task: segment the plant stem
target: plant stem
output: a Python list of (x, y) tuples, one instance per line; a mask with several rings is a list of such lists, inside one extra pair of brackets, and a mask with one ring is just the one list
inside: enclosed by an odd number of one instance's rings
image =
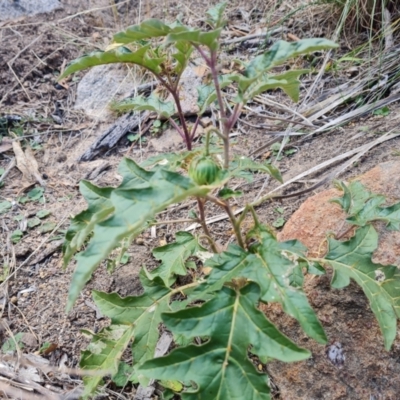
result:
[(192, 150), (192, 141), (184, 115), (179, 98), (179, 92), (176, 90), (171, 92), (171, 94), (175, 102), (177, 108), (177, 112), (183, 129), (187, 150)]
[(260, 227), (261, 225), (261, 224), (255, 211), (254, 207), (250, 205), (249, 208), (250, 211), (253, 217), (254, 221), (256, 227)]
[(218, 128), (214, 127), (216, 126), (212, 126), (207, 128), (206, 127), (205, 133), (206, 131), (206, 138), (205, 151), (205, 155), (207, 156), (209, 155), (209, 151), (210, 137), (212, 132), (216, 134), (218, 136), (223, 140), (225, 140), (225, 138), (221, 133)]
[(205, 156), (209, 156), (210, 152), (209, 154), (209, 148), (211, 132), (212, 131), (211, 129), (206, 131), (206, 135), (205, 152)]
[(241, 103), (236, 103), (233, 110), (232, 114), (229, 118), (228, 124), (228, 128), (229, 132), (230, 132), (237, 121), (240, 115), (243, 108), (243, 104)]
[(218, 104), (220, 109), (220, 115), (222, 127), (223, 127), (222, 132), (223, 134), (227, 134), (224, 132), (224, 128), (226, 128), (226, 112), (222, 96), (222, 94), (218, 78), (217, 63), (217, 52), (215, 51), (211, 51), (211, 56), (209, 64), (209, 68), (210, 68), (213, 81), (216, 92)]
[(200, 223), (205, 234), (207, 236), (211, 239), (210, 243), (211, 248), (214, 253), (218, 253), (218, 250), (216, 246), (214, 241), (211, 238), (211, 236), (210, 232), (206, 223), (205, 212), (204, 210), (205, 200), (197, 196), (197, 200), (200, 217)]
[[(182, 128), (177, 131), (181, 134), (182, 130), (184, 135), (183, 137), (185, 141), (186, 146), (188, 151), (192, 150), (192, 139), (189, 132), (181, 105), (179, 97), (179, 91), (177, 85), (173, 85), (168, 82), (160, 75), (153, 72), (156, 77), (165, 88), (172, 96), (174, 101), (177, 108), (177, 113), (181, 123)], [(177, 124), (173, 125), (176, 129)]]
[(199, 236), (199, 239), (204, 238), (208, 241), (211, 247), (213, 247), (213, 245), (216, 249), (216, 245), (214, 241), (210, 236), (204, 234)]
[(199, 114), (196, 119), (195, 123), (190, 132), (190, 137), (193, 142), (193, 140), (194, 138), (200, 121), (201, 117), (201, 115)]
[(242, 224), (246, 216), (248, 211), (249, 211), (250, 206), (247, 204), (241, 214), (239, 218), (238, 217), (238, 222), (239, 226)]
[(229, 169), (229, 164), (230, 150), (229, 145), (230, 147), (229, 141), (229, 137), (223, 139), (224, 149), (224, 169), (227, 170)]
[(183, 139), (186, 141), (185, 135), (183, 131), (179, 125), (174, 121), (172, 117), (169, 117), (168, 120), (172, 126), (176, 129), (182, 138)]
[(227, 200), (224, 203), (224, 208), (226, 211), (228, 215), (234, 230), (236, 238), (240, 247), (245, 248), (245, 244), (244, 244), (240, 228), (240, 225), (233, 212)]
[(224, 169), (229, 169), (229, 156), (230, 152), (229, 145), (229, 131), (236, 121), (239, 115), (238, 113), (237, 117), (234, 112), (228, 122), (226, 112), (222, 96), (222, 93), (218, 78), (217, 61), (217, 51), (214, 50), (210, 52), (210, 57), (208, 57), (200, 46), (195, 46), (198, 51), (210, 69), (215, 89), (216, 92), (220, 115), (220, 132), (223, 139), (224, 147)]

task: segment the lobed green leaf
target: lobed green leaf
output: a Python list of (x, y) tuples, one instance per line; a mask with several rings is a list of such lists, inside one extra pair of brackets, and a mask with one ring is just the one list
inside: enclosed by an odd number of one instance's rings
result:
[(108, 374), (115, 376), (118, 372), (119, 361), (124, 351), (128, 345), (132, 337), (134, 328), (132, 324), (124, 325), (118, 325), (114, 324), (109, 327), (105, 328), (97, 334), (94, 334), (91, 342), (86, 350), (82, 352), (80, 363), (80, 367), (84, 370), (89, 370), (97, 373), (93, 375), (84, 376), (84, 391), (81, 397), (86, 400), (93, 394), (98, 386), (102, 381), (102, 377)]
[(234, 245), (230, 245), (227, 251), (215, 256), (206, 263), (213, 269), (206, 282), (200, 286), (194, 294), (219, 290), (225, 283), (235, 278), (242, 277), (258, 283), (261, 289), (261, 301), (266, 302), (279, 302), (287, 314), (298, 320), (304, 331), (311, 337), (320, 343), (326, 343), (327, 339), (322, 326), (310, 305), (305, 294), (302, 290), (294, 276), (298, 271), (298, 264), (304, 257), (305, 248), (298, 241), (278, 242), (274, 236), (264, 228), (257, 231), (250, 238), (258, 240), (252, 248), (252, 254)]
[(188, 63), (190, 59), (190, 57), (193, 51), (193, 47), (190, 43), (180, 41), (182, 42), (176, 42), (175, 45), (175, 53), (172, 54), (173, 58), (177, 61), (177, 65), (175, 66), (174, 70), (177, 75), (181, 75), (187, 66)]
[(86, 249), (76, 255), (77, 265), (73, 274), (70, 287), (67, 310), (71, 309), (76, 299), (93, 272), (102, 260), (106, 259), (113, 249), (119, 246), (122, 240), (128, 238), (132, 241), (147, 225), (147, 221), (153, 219), (156, 214), (164, 209), (169, 205), (183, 200), (188, 197), (195, 195), (205, 195), (210, 188), (196, 186), (191, 180), (176, 173), (159, 169), (153, 172), (142, 169), (133, 160), (123, 159), (119, 171), (123, 177), (123, 181), (119, 187), (111, 191), (110, 200), (114, 209), (113, 213), (108, 219), (95, 224), (92, 237)]
[(257, 284), (250, 283), (239, 290), (225, 287), (211, 300), (199, 307), (194, 307), (173, 313), (164, 313), (162, 317), (165, 324), (172, 332), (189, 337), (206, 337), (210, 339), (201, 346), (192, 345), (177, 349), (167, 356), (147, 361), (139, 368), (142, 374), (151, 378), (179, 380), (186, 383), (195, 382), (198, 389), (191, 389), (181, 392), (182, 399), (207, 399), (225, 400), (258, 399), (270, 400), (270, 393), (267, 377), (257, 372), (247, 354), (247, 349), (252, 346), (250, 352), (260, 357), (272, 357), (284, 361), (298, 361), (309, 357), (310, 353), (306, 350), (300, 348), (275, 328), (256, 307), (260, 296), (260, 290)]
[(379, 220), (386, 222), (388, 230), (400, 230), (400, 202), (388, 207), (381, 207), (386, 201), (385, 196), (372, 193), (373, 192), (368, 191), (362, 183), (358, 181), (354, 181), (347, 185), (342, 182), (337, 182), (336, 185), (339, 189), (343, 190), (343, 197), (331, 200), (332, 201), (340, 205), (349, 216), (347, 220), (349, 223), (360, 226), (364, 226), (368, 223)]
[(332, 281), (332, 286), (336, 288), (341, 288), (346, 286), (350, 283), (350, 279), (354, 279), (360, 286), (369, 300), (373, 311), (377, 319), (384, 337), (385, 348), (389, 350), (396, 336), (397, 330), (397, 318), (400, 318), (400, 271), (396, 266), (376, 264), (372, 261), (372, 256), (378, 245), (378, 234), (372, 225), (368, 225), (357, 229), (355, 236), (345, 242), (341, 242), (331, 238), (328, 239), (329, 247), (329, 252), (320, 262), (330, 265), (334, 270), (334, 275)]
[(114, 210), (114, 208), (110, 200), (110, 196), (113, 189), (111, 188), (100, 188), (87, 181), (80, 181), (80, 191), (89, 206), (88, 208), (72, 218), (71, 223), (66, 233), (65, 240), (63, 247), (64, 256), (63, 259), (65, 268), (73, 255), (81, 248), (92, 231), (95, 225), (110, 216)]
[(148, 274), (152, 277), (160, 277), (166, 286), (170, 286), (171, 280), (175, 275), (185, 276), (187, 272), (186, 262), (188, 258), (194, 255), (199, 251), (206, 251), (200, 244), (197, 238), (188, 232), (176, 232), (176, 242), (168, 244), (164, 246), (158, 247), (153, 250), (153, 256), (158, 260), (162, 261), (161, 265)]
[[(203, 114), (206, 110), (212, 103), (216, 101), (217, 96), (214, 84), (208, 84), (197, 87), (198, 95), (197, 103), (199, 107), (199, 115)], [(236, 79), (235, 75), (231, 74), (225, 74), (227, 75), (222, 75), (218, 77), (220, 89), (223, 89), (231, 84)]]
[(132, 345), (132, 352), (135, 372), (131, 380), (145, 384), (149, 383), (137, 374), (137, 367), (145, 361), (154, 357), (155, 350), (159, 335), (159, 325), (161, 322), (161, 313), (169, 310), (170, 295), (171, 290), (165, 286), (160, 278), (154, 278), (152, 282), (146, 275), (146, 271), (142, 270), (140, 275), (141, 281), (145, 289), (145, 293), (139, 296), (130, 296), (123, 298), (115, 293), (108, 294), (103, 292), (93, 291), (93, 298), (101, 313), (112, 319), (112, 325), (133, 324), (131, 335), (134, 341)]

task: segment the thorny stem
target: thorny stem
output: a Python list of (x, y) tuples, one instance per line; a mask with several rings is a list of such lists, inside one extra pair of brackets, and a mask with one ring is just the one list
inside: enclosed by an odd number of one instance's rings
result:
[(216, 246), (214, 241), (211, 238), (211, 236), (210, 232), (206, 223), (204, 208), (205, 200), (197, 196), (197, 200), (200, 217), (200, 223), (204, 232), (204, 234), (210, 238), (211, 239), (210, 243), (211, 248), (214, 253), (218, 253), (218, 250)]
[(223, 139), (224, 147), (224, 169), (227, 170), (229, 169), (229, 137)]

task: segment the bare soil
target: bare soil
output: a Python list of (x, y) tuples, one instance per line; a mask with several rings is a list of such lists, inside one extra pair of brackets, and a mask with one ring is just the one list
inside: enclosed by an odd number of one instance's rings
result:
[[(171, 19), (181, 12), (185, 22), (200, 23), (206, 7), (200, 2), (185, 3), (166, 0), (160, 3), (147, 1), (140, 7), (137, 1), (116, 2), (114, 9), (107, 0), (89, 1), (69, 0), (62, 2), (63, 8), (47, 14), (0, 23), (0, 119), (5, 115), (22, 117), (22, 126), (11, 123), (0, 132), (4, 136), (23, 135), (26, 144), (36, 144), (35, 157), (46, 186), (43, 200), (18, 203), (17, 199), (25, 196), (34, 186), (27, 187), (19, 170), (13, 167), (0, 190), (0, 201), (13, 201), (13, 208), (1, 215), (0, 248), (4, 282), (1, 286), (2, 318), (13, 334), (20, 332), (30, 333), (37, 339), (22, 352), (35, 352), (46, 342), (56, 345), (56, 349), (46, 356), (57, 367), (62, 359), (69, 368), (78, 367), (80, 351), (86, 347), (87, 340), (81, 333), (81, 329), (97, 331), (108, 322), (97, 316), (91, 298), (91, 290), (116, 291), (123, 296), (141, 293), (137, 274), (143, 265), (153, 268), (156, 264), (149, 254), (152, 248), (173, 239), (174, 231), (186, 228), (186, 224), (161, 226), (152, 238), (150, 232), (144, 232), (129, 251), (131, 260), (109, 276), (104, 266), (99, 269), (81, 295), (71, 313), (67, 315), (65, 309), (73, 262), (63, 271), (60, 237), (68, 227), (70, 218), (86, 206), (79, 192), (79, 181), (85, 178), (104, 160), (110, 165), (92, 181), (101, 186), (116, 185), (120, 179), (116, 171), (122, 156), (128, 156), (139, 161), (157, 153), (148, 141), (135, 147), (125, 138), (112, 150), (91, 162), (77, 163), (77, 159), (112, 121), (101, 122), (89, 119), (84, 113), (73, 109), (78, 78), (68, 80), (68, 89), (55, 82), (65, 63), (95, 48), (104, 49), (114, 32), (147, 16)], [(282, 172), (285, 181), (320, 163), (371, 141), (384, 133), (397, 128), (400, 104), (393, 103), (388, 116), (369, 115), (349, 125), (304, 140), (292, 141), (289, 148), (297, 151), (275, 162)], [(269, 124), (271, 129), (250, 127), (244, 123), (238, 123), (234, 150), (247, 155), (260, 148), (269, 138), (269, 130), (274, 128), (274, 123), (249, 112), (243, 119), (253, 125)], [(334, 25), (318, 7), (313, 15), (305, 13), (284, 22), (289, 32), (301, 38), (328, 35)], [(385, 161), (399, 157), (400, 139), (396, 138), (373, 148), (340, 176), (342, 180), (358, 175)], [(262, 1), (249, 3), (237, 0), (229, 5), (230, 26), (260, 26), (260, 16), (274, 9), (275, 4)], [(280, 216), (287, 220), (310, 193), (294, 199), (264, 204), (258, 208), (262, 221), (273, 224)], [(55, 229), (42, 234), (38, 227), (26, 228), (22, 239), (16, 244), (11, 239), (12, 233), (34, 217), (39, 210), (52, 211), (44, 222), (55, 222)], [(238, 182), (246, 193), (245, 199), (252, 199), (276, 187), (277, 183), (260, 176), (252, 183)], [(225, 247), (232, 238), (228, 224), (223, 221), (211, 225), (220, 246)], [(187, 207), (163, 213), (162, 219), (187, 218), (188, 211), (193, 205), (189, 203)], [(0, 168), (6, 169), (14, 157), (13, 150), (0, 151)], [(302, 190), (315, 182), (307, 179), (287, 187), (285, 193)], [(270, 17), (272, 21), (278, 21), (291, 10), (289, 5), (278, 8)], [(51, 382), (64, 390), (76, 386), (76, 382)], [(359, 36), (345, 38), (353, 47), (363, 40)], [(295, 107), (279, 93), (272, 93), (276, 100)], [(251, 57), (244, 48), (238, 48), (234, 56)], [(4, 343), (11, 335), (3, 328), (0, 343)], [(58, 239), (58, 246), (49, 256), (45, 253)], [(273, 156), (267, 148), (259, 156), (264, 159)], [(221, 212), (211, 207), (206, 211), (209, 217)], [(325, 301), (339, 302), (337, 293)], [(133, 398), (126, 388), (124, 398)], [(326, 85), (335, 86), (335, 81), (327, 81)], [(283, 209), (283, 215), (276, 211), (277, 206)], [(321, 398), (336, 399), (333, 395)], [(253, 109), (261, 106), (253, 103)], [(359, 400), (366, 397), (350, 397)], [(319, 173), (311, 178), (318, 179)]]

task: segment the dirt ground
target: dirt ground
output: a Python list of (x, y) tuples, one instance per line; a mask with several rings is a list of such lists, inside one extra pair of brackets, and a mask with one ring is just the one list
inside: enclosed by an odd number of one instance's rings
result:
[[(12, 209), (0, 215), (0, 262), (3, 266), (0, 299), (4, 324), (1, 334), (0, 344), (19, 332), (31, 334), (22, 352), (35, 352), (45, 343), (54, 344), (54, 348), (46, 357), (56, 366), (62, 363), (71, 368), (78, 367), (80, 350), (85, 348), (87, 341), (80, 331), (84, 328), (95, 332), (106, 324), (106, 320), (98, 317), (91, 299), (91, 290), (116, 291), (122, 296), (140, 293), (138, 273), (143, 264), (151, 268), (156, 263), (149, 255), (152, 248), (172, 239), (174, 230), (184, 229), (187, 225), (159, 227), (154, 238), (145, 231), (129, 251), (134, 257), (110, 276), (104, 268), (99, 269), (81, 295), (71, 313), (67, 315), (65, 309), (73, 262), (66, 270), (62, 269), (61, 238), (69, 224), (69, 218), (84, 208), (85, 203), (79, 192), (79, 181), (87, 177), (101, 162), (106, 161), (109, 166), (92, 181), (101, 186), (114, 185), (120, 181), (116, 171), (121, 158), (126, 155), (139, 161), (157, 153), (147, 140), (141, 147), (134, 146), (125, 138), (112, 150), (89, 162), (77, 163), (77, 159), (112, 121), (97, 121), (86, 117), (84, 113), (73, 108), (77, 84), (83, 73), (68, 81), (68, 89), (55, 82), (60, 70), (69, 61), (94, 48), (102, 49), (109, 43), (112, 33), (149, 16), (172, 19), (181, 12), (184, 22), (199, 23), (203, 17), (204, 4), (194, 1), (189, 4), (167, 0), (160, 2), (116, 1), (113, 8), (107, 0), (62, 1), (62, 8), (52, 13), (0, 23), (0, 119), (6, 115), (24, 118), (22, 126), (11, 122), (0, 133), (5, 137), (12, 132), (24, 137), (26, 143), (31, 145), (46, 187), (44, 193), (32, 199), (28, 195), (34, 187), (25, 185), (21, 172), (15, 168), (11, 170), (0, 189), (0, 202), (8, 200), (13, 203)], [(291, 142), (289, 149), (296, 150), (276, 162), (283, 175), (285, 181), (329, 159), (369, 142), (398, 127), (400, 104), (394, 103), (389, 106), (389, 115), (371, 115), (326, 133)], [(243, 154), (251, 154), (265, 143), (273, 123), (249, 112), (237, 126), (234, 149)], [(373, 148), (340, 175), (341, 180), (356, 176), (383, 162), (400, 156), (400, 138), (396, 138)], [(300, 21), (295, 16), (283, 22), (291, 34), (302, 38), (328, 35), (334, 25), (327, 23), (323, 12), (317, 9), (314, 15), (303, 13)], [(230, 24), (237, 26), (259, 21), (258, 17), (275, 8), (263, 1), (248, 3), (240, 0), (229, 3)], [(262, 221), (277, 225), (277, 219), (282, 217), (286, 220), (312, 192), (301, 197), (276, 203), (266, 203), (258, 208)], [(247, 199), (253, 199), (278, 185), (261, 177), (250, 184), (241, 181)], [(224, 246), (231, 240), (227, 223), (223, 221), (213, 224), (212, 228), (220, 245)], [(285, 193), (303, 189), (331, 170), (325, 169), (311, 177), (287, 187)], [(0, 145), (0, 168), (7, 169), (14, 156), (12, 147), (5, 151)], [(53, 385), (65, 390), (79, 385), (79, 379), (73, 375), (69, 381), (52, 381)], [(187, 218), (188, 208), (164, 213), (165, 218)], [(29, 225), (39, 211), (51, 211), (36, 227)], [(270, 20), (278, 20), (291, 9), (287, 6), (276, 9)], [(24, 231), (21, 240), (13, 242), (12, 233), (19, 229)], [(276, 93), (276, 100), (293, 107), (289, 100)], [(246, 122), (253, 124), (270, 124), (269, 128), (251, 128)], [(345, 38), (353, 47), (364, 38)], [(206, 215), (210, 217), (220, 212), (210, 207)], [(268, 148), (259, 155), (264, 158), (272, 155)], [(240, 49), (243, 57), (249, 57), (245, 49)], [(338, 83), (333, 80), (327, 83), (332, 86)], [(26, 203), (16, 200), (28, 197)], [(277, 212), (276, 207), (283, 208), (283, 213)], [(123, 395), (132, 399), (126, 390)], [(275, 393), (279, 399), (279, 386)]]

